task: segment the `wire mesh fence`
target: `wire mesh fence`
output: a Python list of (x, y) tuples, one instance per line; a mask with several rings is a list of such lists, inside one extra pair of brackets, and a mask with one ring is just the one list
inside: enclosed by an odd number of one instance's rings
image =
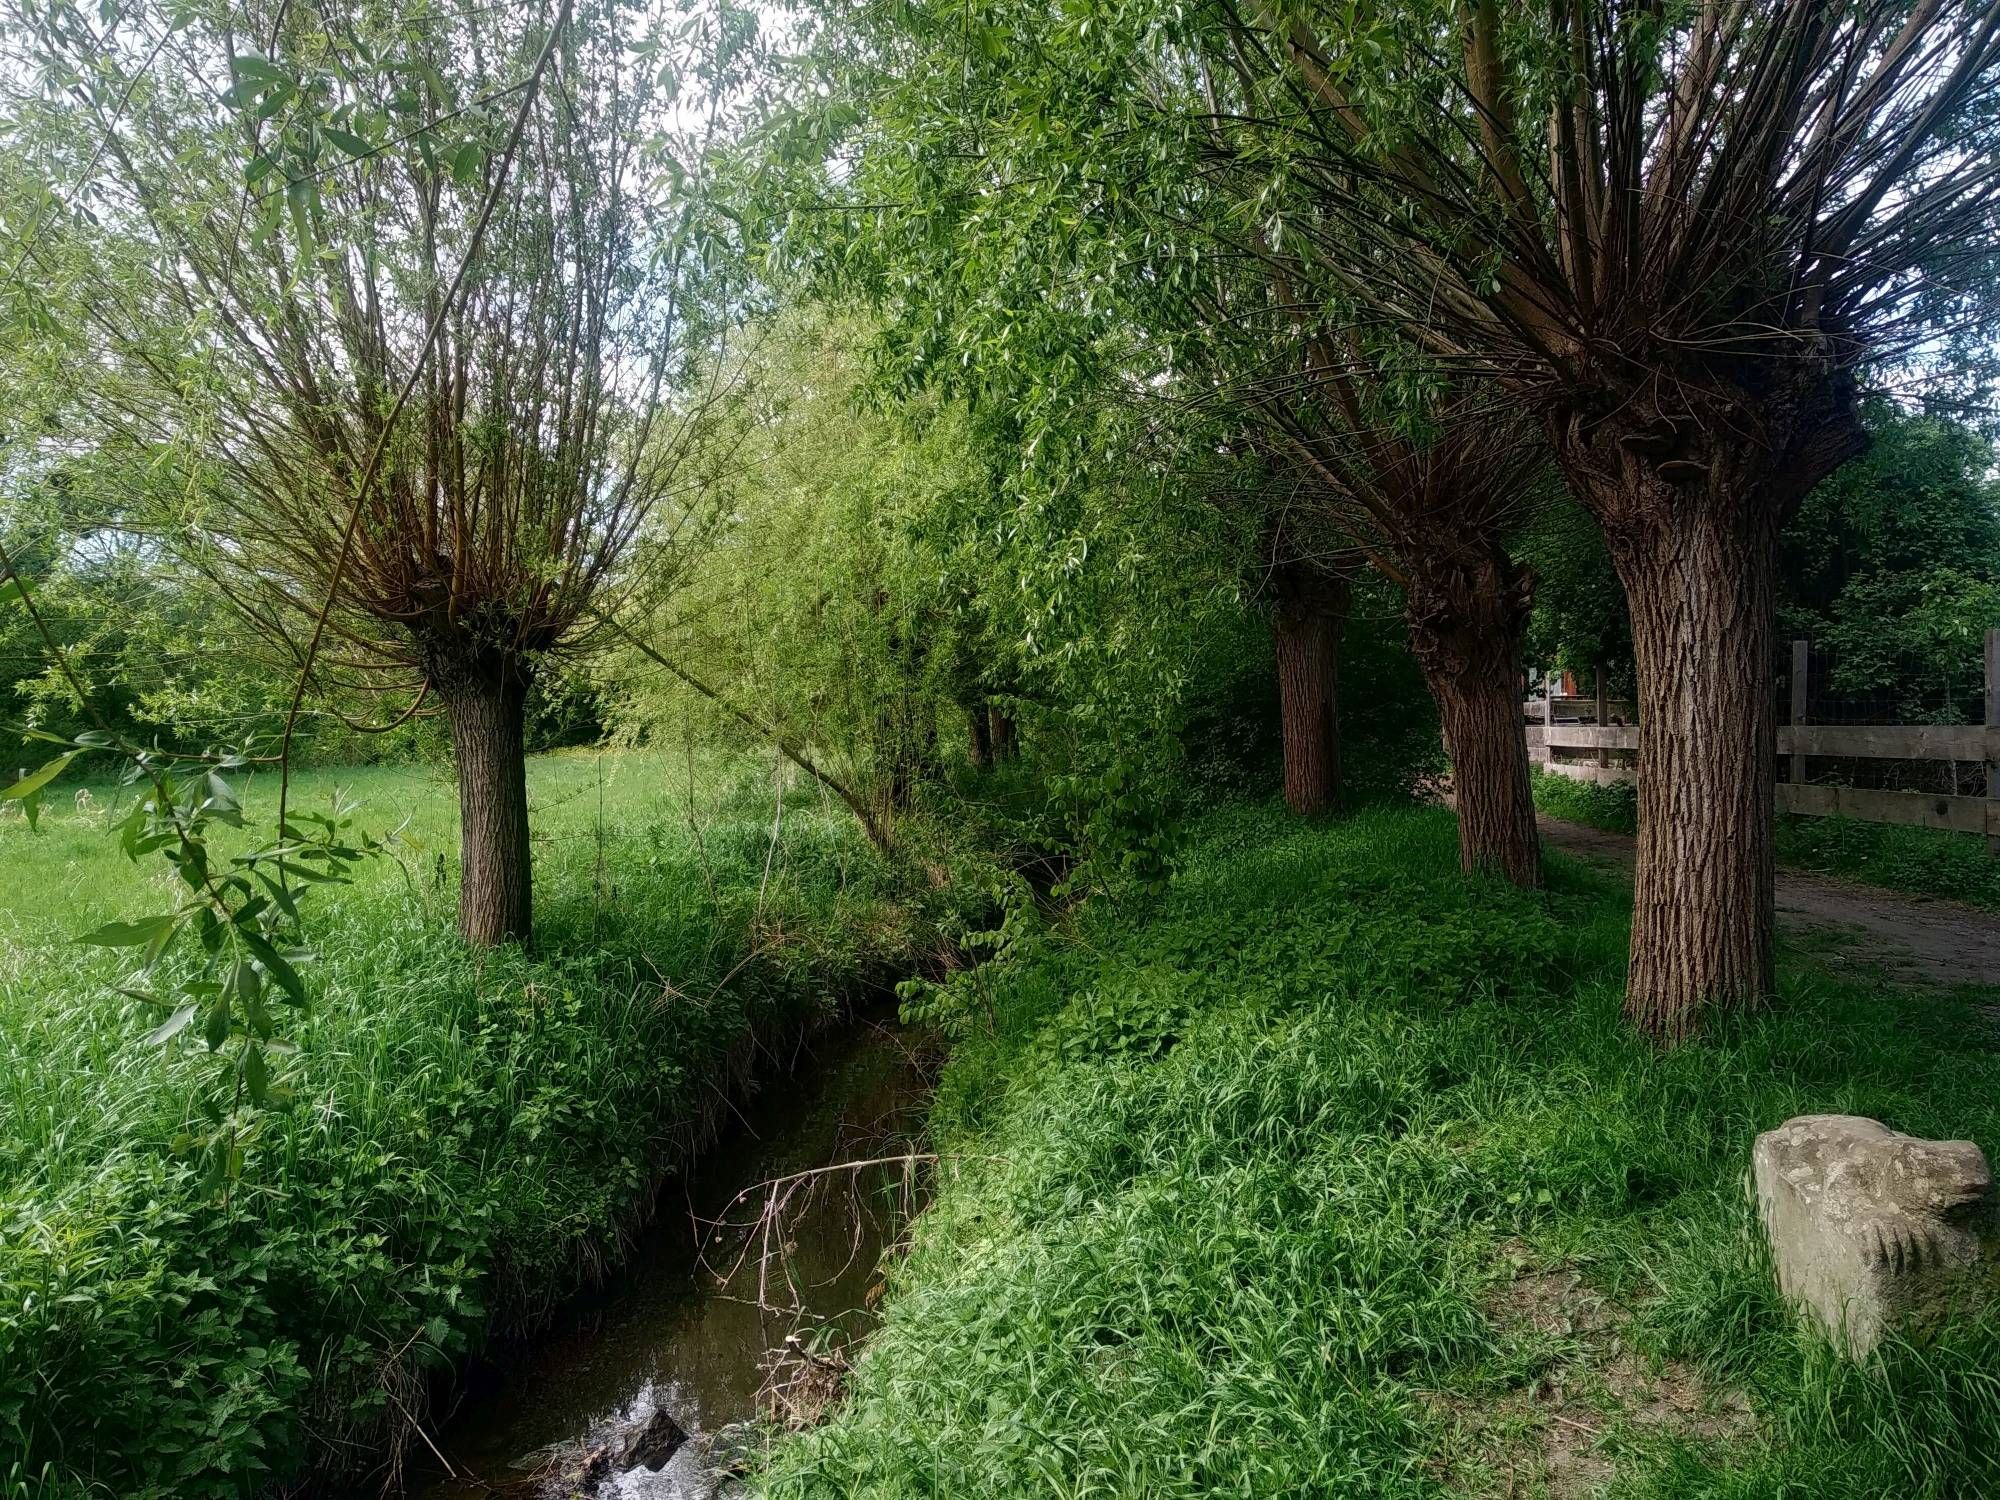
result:
[[(1846, 648), (1796, 640), (1784, 656), (1779, 684), (1780, 722), (1790, 725), (1904, 728), (1978, 726), (1986, 722), (1989, 690), (1983, 637), (1970, 633), (1964, 641), (1921, 652)], [(1802, 754), (1787, 758), (1780, 780), (1945, 796), (1984, 796), (1988, 793), (1986, 763), (1982, 754), (1939, 755), (1944, 738), (1911, 736), (1879, 738), (1867, 755)]]

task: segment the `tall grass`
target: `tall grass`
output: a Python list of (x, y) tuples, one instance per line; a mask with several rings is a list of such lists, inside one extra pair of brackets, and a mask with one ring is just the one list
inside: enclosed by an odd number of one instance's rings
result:
[[(1621, 887), (1556, 857), (1541, 895), (1460, 877), (1448, 813), (1381, 810), (1306, 830), (1270, 810), (1232, 810), (1204, 820), (1167, 895), (1094, 910), (1074, 935), (1049, 935), (993, 978), (994, 1028), (978, 1023), (947, 1069), (934, 1120), (944, 1179), (842, 1408), (827, 1426), (780, 1444), (758, 1482), (767, 1496), (1399, 1496), (1580, 1494), (1603, 1485), (1616, 1496), (1966, 1496), (2000, 1493), (2000, 1313), (1860, 1370), (1832, 1358), (1799, 1330), (1773, 1293), (1742, 1184), (1754, 1134), (1802, 1111), (1860, 1111), (1924, 1136), (1969, 1137), (2000, 1150), (2000, 1050), (1974, 999), (1907, 998), (1834, 982), (1788, 961), (1778, 1006), (1664, 1055), (1633, 1036), (1618, 1015), (1629, 909)], [(1525, 1291), (1555, 1287), (1547, 1318), (1517, 1315)]]
[[(0, 829), (0, 1497), (242, 1496), (311, 1465), (367, 1466), (421, 1408), (428, 1378), (462, 1356), (499, 1317), (521, 1317), (601, 1262), (754, 1049), (831, 1012), (843, 993), (901, 963), (915, 924), (843, 813), (792, 787), (774, 848), (770, 768), (631, 753), (542, 757), (530, 769), (539, 912), (537, 948), (468, 955), (451, 932), (456, 811), (447, 779), (416, 768), (312, 773), (294, 788), (295, 807), (347, 788), (371, 831), (404, 830), (398, 858), (371, 863), (354, 887), (314, 896), (312, 1008), (297, 1024), (291, 1107), (268, 1116), (241, 1183), (223, 1203), (200, 1191), (176, 1143), (214, 1066), (193, 1043), (145, 1047), (146, 1019), (112, 993), (120, 956), (74, 946), (73, 933), (159, 902), (156, 871), (124, 862), (103, 827), (115, 788), (93, 787), (97, 807)], [(273, 789), (252, 786), (253, 811)]]

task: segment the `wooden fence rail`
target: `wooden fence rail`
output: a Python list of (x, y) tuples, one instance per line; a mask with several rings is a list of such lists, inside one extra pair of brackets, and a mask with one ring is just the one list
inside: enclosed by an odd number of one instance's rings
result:
[[(1986, 835), (1990, 852), (2000, 855), (2000, 630), (1989, 630), (1984, 638), (1985, 722), (1980, 725), (1818, 725), (1805, 723), (1808, 645), (1803, 641), (1793, 643), (1792, 723), (1778, 728), (1777, 752), (1790, 777), (1776, 785), (1777, 805), (1781, 812), (1944, 829)], [(1560, 702), (1555, 723), (1530, 722), (1525, 726), (1531, 760), (1552, 773), (1601, 784), (1636, 780), (1639, 765), (1608, 765), (1611, 751), (1637, 754), (1640, 733), (1634, 724), (1560, 722)], [(1942, 761), (1983, 763), (1985, 796), (1953, 795), (1869, 789), (1811, 783), (1806, 780), (1807, 757)], [(1559, 760), (1562, 751), (1595, 752), (1591, 761)]]

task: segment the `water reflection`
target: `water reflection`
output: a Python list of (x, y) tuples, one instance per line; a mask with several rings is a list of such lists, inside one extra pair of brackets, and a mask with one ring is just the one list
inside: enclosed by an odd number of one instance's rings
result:
[[(421, 1491), (432, 1500), (575, 1493), (579, 1468), (589, 1459), (600, 1475), (595, 1494), (649, 1500), (704, 1500), (724, 1488), (739, 1425), (756, 1416), (771, 1354), (802, 1329), (824, 1328), (835, 1343), (860, 1331), (869, 1314), (880, 1254), (913, 1208), (918, 1174), (906, 1161), (927, 1097), (926, 1070), (908, 1035), (880, 1025), (858, 1025), (818, 1042), (790, 1079), (768, 1087), (710, 1156), (692, 1187), (669, 1190), (656, 1225), (609, 1287), (579, 1302), (544, 1334), (473, 1379), (437, 1441), (456, 1473)], [(640, 1467), (619, 1472), (627, 1441), (662, 1410), (691, 1438), (656, 1473)], [(881, 1157), (874, 1167), (823, 1173), (814, 1169)]]

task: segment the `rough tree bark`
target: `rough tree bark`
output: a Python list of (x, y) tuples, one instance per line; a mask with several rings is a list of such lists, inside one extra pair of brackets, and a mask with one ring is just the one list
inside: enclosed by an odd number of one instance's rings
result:
[(1409, 551), (1405, 596), (1413, 650), (1438, 709), (1452, 773), (1463, 870), (1496, 872), (1523, 888), (1540, 885), (1540, 846), (1531, 791), (1524, 713), (1518, 689), (1520, 643), (1532, 596), (1532, 576), (1502, 551), (1434, 548)]
[(994, 758), (994, 747), (990, 720), (983, 707), (974, 707), (967, 710), (968, 734), (968, 760), (973, 767), (983, 769), (991, 766)]
[(1866, 446), (1850, 379), (1802, 364), (1788, 384), (1739, 389), (1717, 381), (1676, 383), (1668, 412), (1647, 391), (1622, 393), (1588, 421), (1567, 414), (1550, 424), (1557, 458), (1574, 494), (1599, 520), (1628, 599), (1634, 640), (1639, 712), (1638, 836), (1626, 1014), (1638, 1029), (1666, 1044), (1694, 1035), (1709, 1007), (1756, 1005), (1773, 985), (1774, 873), (1773, 838), (1776, 723), (1774, 675), (1776, 549), (1781, 528), (1813, 485)]
[(451, 684), (442, 690), (448, 709), (455, 756), (461, 815), (460, 933), (467, 943), (484, 946), (529, 938), (532, 918), (531, 856), (525, 777), (525, 703), (529, 678), (522, 671), (492, 670)]
[(993, 758), (996, 763), (1013, 760), (1018, 753), (1017, 728), (1014, 719), (998, 707), (990, 707), (989, 712), (989, 729)]
[(1283, 563), (1273, 571), (1277, 601), (1272, 620), (1280, 699), (1284, 797), (1292, 811), (1304, 816), (1320, 814), (1339, 804), (1341, 771), (1337, 702), (1339, 640), (1352, 593), (1348, 580), (1293, 563)]
[(1639, 526), (1619, 538), (1613, 550), (1629, 599), (1639, 687), (1638, 839), (1626, 1014), (1641, 1031), (1666, 1041), (1682, 1040), (1696, 1029), (1705, 1003), (1750, 1003), (1769, 993), (1773, 983), (1775, 709), (1771, 699), (1776, 528), (1754, 524), (1754, 514), (1714, 514), (1695, 507), (1674, 525)]

